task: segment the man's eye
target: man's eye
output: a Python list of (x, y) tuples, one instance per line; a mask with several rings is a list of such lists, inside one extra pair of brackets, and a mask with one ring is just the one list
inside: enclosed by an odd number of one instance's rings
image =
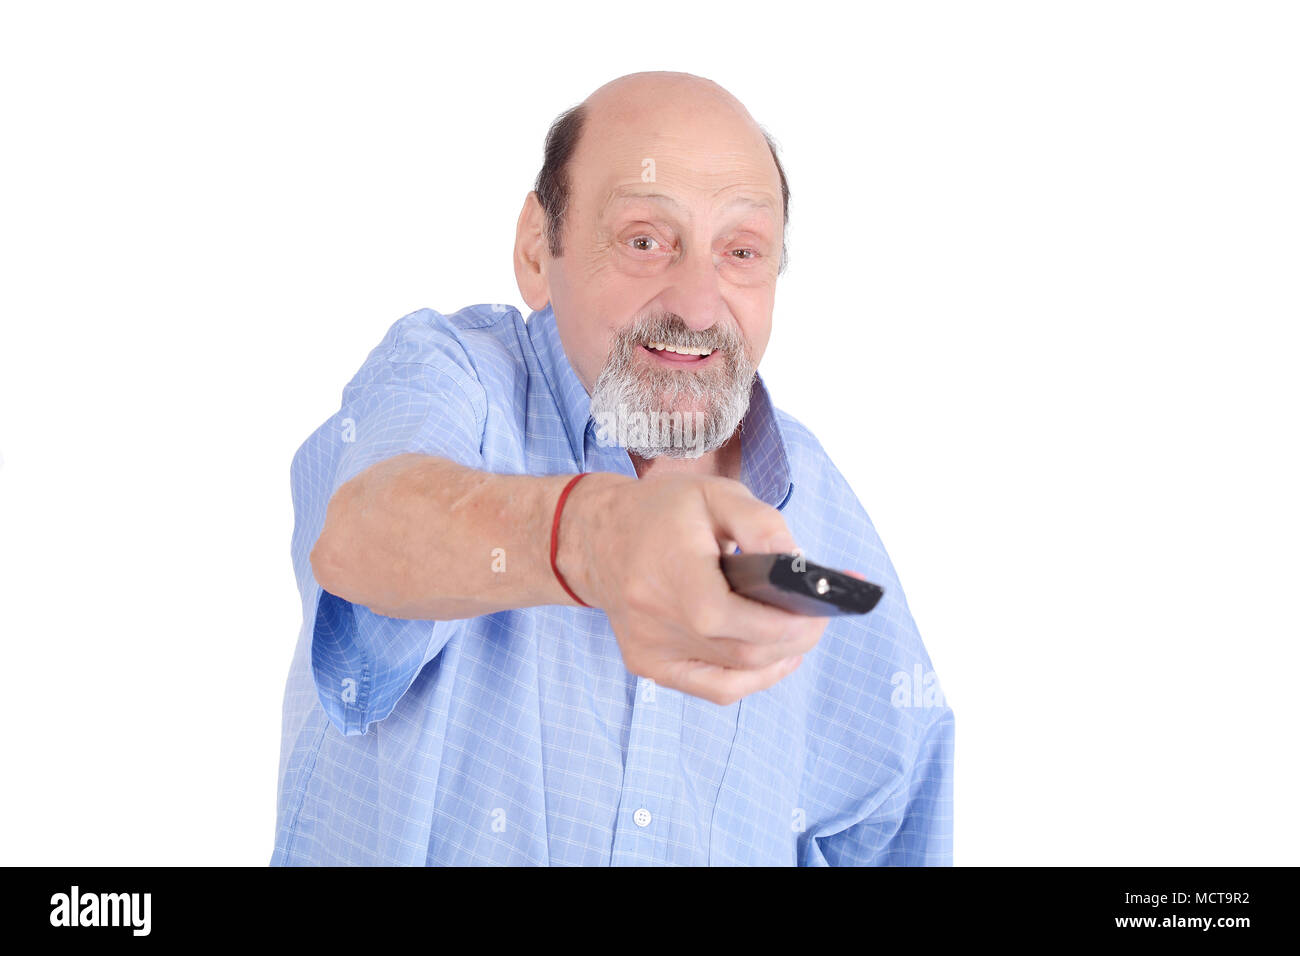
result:
[(758, 254), (756, 250), (746, 248), (744, 249), (733, 250), (733, 252), (748, 253), (748, 255), (740, 258), (747, 260), (751, 260), (757, 258)]
[[(635, 237), (630, 241), (635, 244), (640, 242), (653, 243), (657, 245), (657, 242), (651, 237), (642, 235)], [(640, 251), (651, 251), (650, 249), (638, 247)]]

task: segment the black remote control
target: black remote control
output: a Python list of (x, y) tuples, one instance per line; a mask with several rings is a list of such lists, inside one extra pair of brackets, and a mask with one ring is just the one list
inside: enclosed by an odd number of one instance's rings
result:
[(799, 554), (734, 554), (720, 556), (721, 568), (733, 591), (746, 597), (796, 613), (812, 616), (832, 616), (867, 613), (874, 608), (884, 593), (878, 585), (814, 563)]

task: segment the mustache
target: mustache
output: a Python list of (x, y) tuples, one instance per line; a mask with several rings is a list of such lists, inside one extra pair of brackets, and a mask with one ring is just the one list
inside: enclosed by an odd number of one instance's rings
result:
[(613, 350), (628, 356), (639, 347), (655, 342), (690, 348), (709, 348), (731, 355), (745, 354), (745, 342), (733, 326), (716, 324), (704, 330), (692, 330), (683, 318), (673, 313), (659, 313), (642, 317), (616, 334)]

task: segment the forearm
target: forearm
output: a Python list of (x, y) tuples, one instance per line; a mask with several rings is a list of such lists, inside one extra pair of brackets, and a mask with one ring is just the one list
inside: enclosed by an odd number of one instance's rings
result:
[[(440, 620), (468, 618), (506, 609), (551, 604), (574, 605), (551, 571), (549, 549), (552, 519), (558, 497), (571, 475), (537, 477), (493, 474), (427, 455), (405, 454), (376, 463), (339, 488), (328, 506), (324, 527), (310, 558), (318, 583), (329, 592), (388, 617)], [(586, 501), (601, 497), (598, 488), (636, 479), (610, 474), (593, 474), (580, 483)], [(576, 542), (564, 540), (580, 534), (565, 507), (560, 566), (563, 570)], [(577, 488), (569, 501), (576, 503)]]

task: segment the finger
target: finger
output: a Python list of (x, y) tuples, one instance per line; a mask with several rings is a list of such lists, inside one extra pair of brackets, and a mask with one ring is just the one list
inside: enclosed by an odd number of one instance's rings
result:
[(789, 553), (796, 550), (796, 543), (781, 514), (777, 509), (753, 497), (743, 485), (733, 488), (734, 482), (706, 483), (704, 492), (707, 505), (714, 522), (714, 534), (720, 544), (734, 542), (746, 553)]
[(800, 657), (782, 659), (759, 670), (742, 670), (719, 667), (699, 662), (684, 662), (679, 666), (672, 668), (669, 686), (676, 690), (726, 706), (748, 695), (767, 688), (794, 671), (801, 661)]
[(703, 637), (726, 637), (754, 643), (771, 644), (797, 637), (819, 627), (808, 622), (827, 618), (813, 618), (754, 600), (733, 592), (719, 569), (714, 584), (716, 590), (708, 595), (696, 606), (703, 609), (692, 618), (698, 634)]
[(795, 637), (775, 643), (765, 644), (739, 640), (732, 638), (713, 638), (703, 643), (695, 653), (705, 662), (732, 669), (745, 670), (759, 670), (779, 661), (806, 654), (818, 644), (830, 618), (809, 619), (810, 627)]

